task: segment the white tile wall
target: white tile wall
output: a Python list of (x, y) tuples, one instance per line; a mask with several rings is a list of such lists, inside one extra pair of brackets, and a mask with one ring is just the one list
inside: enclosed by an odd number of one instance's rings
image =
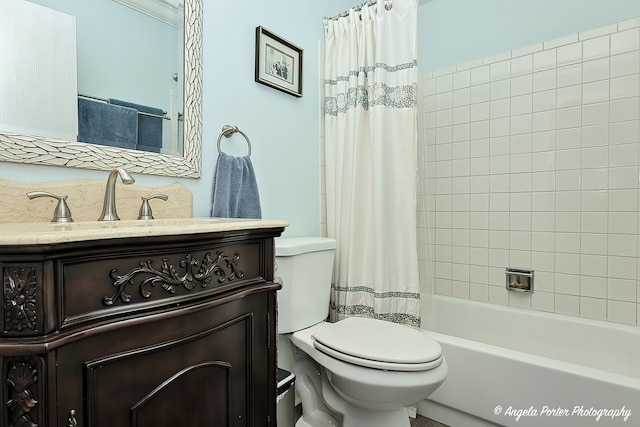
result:
[[(639, 240), (640, 162), (640, 17), (422, 75), (419, 125), (421, 190), (420, 215), (421, 275), (423, 291), (488, 302), (630, 324), (640, 324)], [(535, 294), (529, 295), (510, 293), (504, 287), (506, 266), (535, 269)]]

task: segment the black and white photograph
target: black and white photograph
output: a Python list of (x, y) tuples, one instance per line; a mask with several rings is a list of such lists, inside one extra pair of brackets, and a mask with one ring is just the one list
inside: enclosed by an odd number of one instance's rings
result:
[(302, 97), (302, 67), (303, 49), (273, 33), (259, 25), (256, 29), (255, 76), (255, 81), (292, 95), (298, 97)]

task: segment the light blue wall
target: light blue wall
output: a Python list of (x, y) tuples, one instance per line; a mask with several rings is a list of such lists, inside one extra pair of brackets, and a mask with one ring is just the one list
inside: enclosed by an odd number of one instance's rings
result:
[(527, 46), (640, 15), (640, 1), (636, 0), (419, 0), (419, 65), (422, 71), (430, 71)]

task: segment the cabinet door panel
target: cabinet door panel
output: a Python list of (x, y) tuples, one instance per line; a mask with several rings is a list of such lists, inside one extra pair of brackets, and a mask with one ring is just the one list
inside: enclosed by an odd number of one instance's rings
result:
[(113, 355), (88, 362), (85, 366), (87, 397), (87, 414), (92, 427), (135, 426), (173, 427), (177, 425), (229, 425), (229, 413), (237, 420), (246, 420), (247, 414), (246, 386), (249, 382), (247, 368), (250, 345), (247, 341), (250, 329), (250, 316), (245, 316), (222, 327), (170, 342)]

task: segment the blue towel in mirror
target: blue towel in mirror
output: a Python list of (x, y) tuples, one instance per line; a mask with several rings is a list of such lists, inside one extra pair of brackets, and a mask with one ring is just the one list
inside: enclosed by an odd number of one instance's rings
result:
[(83, 142), (131, 149), (135, 149), (137, 144), (138, 132), (138, 115), (137, 110), (121, 106), (113, 105), (103, 102), (81, 97), (78, 97), (78, 135), (77, 140)]
[[(137, 149), (147, 151), (160, 152), (162, 145), (163, 119), (159, 117), (155, 117), (139, 114), (138, 117), (138, 136)], [(134, 103), (117, 99), (109, 98), (109, 104), (118, 105), (125, 107), (133, 108), (141, 112), (163, 117), (164, 113), (162, 109)]]
[(213, 203), (211, 216), (229, 218), (248, 218), (261, 219), (261, 209), (258, 188), (254, 171), (251, 161), (248, 156), (240, 157), (231, 156), (224, 153), (219, 153), (213, 184)]

